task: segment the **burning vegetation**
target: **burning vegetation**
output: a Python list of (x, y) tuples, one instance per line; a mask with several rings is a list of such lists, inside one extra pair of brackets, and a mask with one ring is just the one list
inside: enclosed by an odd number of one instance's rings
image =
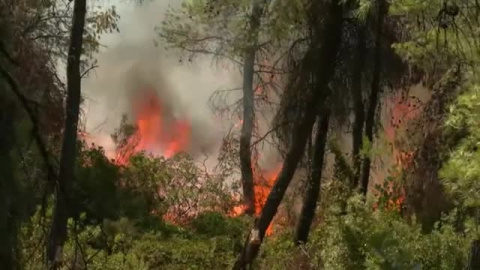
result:
[[(119, 44), (100, 50), (100, 34), (119, 30), (117, 9), (87, 4), (86, 0), (59, 1), (9, 0), (0, 2), (0, 240), (0, 269), (228, 269), (239, 270), (252, 269), (480, 269), (480, 122), (480, 76), (475, 72), (480, 66), (479, 6), (476, 0), (389, 1), (383, 0), (214, 1), (210, 0), (187, 1), (166, 8), (170, 1), (142, 1), (133, 12), (145, 11), (128, 20), (139, 30), (137, 23), (159, 23), (158, 10), (165, 11), (154, 37), (159, 48), (136, 35), (127, 34), (118, 39)], [(106, 122), (101, 136), (81, 121), (82, 116)], [(111, 138), (107, 131), (124, 112), (123, 122)], [(222, 72), (211, 74), (204, 61), (215, 60)], [(103, 83), (87, 77), (98, 66)], [(94, 102), (102, 113), (89, 111)], [(421, 101), (416, 87), (426, 91)], [(119, 102), (121, 112), (113, 110)]]
[(116, 159), (119, 164), (126, 164), (129, 158), (134, 154), (142, 151), (153, 154), (162, 156), (169, 158), (176, 154), (187, 150), (191, 139), (191, 125), (187, 119), (178, 119), (165, 111), (166, 106), (158, 96), (154, 89), (148, 89), (137, 94), (132, 102), (132, 106), (135, 130), (126, 141), (118, 147)]

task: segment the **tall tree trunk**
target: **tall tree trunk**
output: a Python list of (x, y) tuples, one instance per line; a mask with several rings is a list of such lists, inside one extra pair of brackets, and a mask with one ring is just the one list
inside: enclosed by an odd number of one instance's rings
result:
[[(237, 259), (233, 269), (246, 269), (253, 261), (257, 255), (267, 229), (276, 213), (294, 174), (297, 166), (304, 153), (305, 147), (317, 115), (319, 104), (323, 104), (329, 94), (328, 85), (333, 76), (336, 64), (336, 58), (341, 40), (343, 7), (338, 0), (328, 1), (326, 6), (322, 5), (323, 1), (312, 0), (309, 11), (312, 18), (311, 26), (314, 28), (312, 40), (309, 51), (303, 58), (301, 66), (308, 71), (315, 71), (316, 82), (311, 96), (307, 101), (305, 105), (305, 113), (296, 122), (292, 137), (292, 142), (288, 149), (282, 169), (278, 176), (263, 208), (260, 216), (256, 221), (253, 228), (246, 241), (243, 250)], [(318, 14), (325, 13), (325, 17), (320, 29)], [(320, 42), (320, 37), (323, 37), (323, 43)], [(298, 78), (291, 78), (297, 81)]]
[[(385, 15), (387, 11), (385, 0), (377, 0), (378, 4), (377, 18), (376, 23), (376, 34), (374, 58), (373, 80), (372, 81), (368, 112), (367, 111), (365, 126), (365, 134), (368, 140), (373, 144), (374, 124), (375, 120), (376, 108), (378, 105), (379, 92), (381, 87), (380, 83), (381, 63), (382, 35)], [(371, 162), (371, 157), (365, 157), (362, 169), (362, 179), (360, 188), (365, 196), (367, 192), (369, 183)]]
[(365, 121), (365, 111), (362, 90), (362, 81), (365, 62), (366, 49), (365, 38), (365, 26), (359, 26), (357, 41), (357, 48), (353, 73), (352, 78), (352, 94), (354, 102), (354, 119), (352, 135), (352, 153), (354, 178), (352, 183), (354, 187), (358, 186), (361, 170), (361, 157), (359, 156), (363, 140), (363, 129)]
[(13, 142), (14, 127), (13, 126), (13, 113), (14, 109), (11, 102), (3, 96), (5, 102), (0, 102), (0, 176), (0, 236), (2, 240), (2, 244), (0, 246), (0, 269), (17, 269), (14, 256), (15, 245), (17, 234), (17, 221), (14, 213), (15, 211), (15, 196), (17, 193), (15, 186), (15, 180), (13, 172), (13, 166), (10, 154), (12, 148)]
[(296, 244), (306, 243), (314, 216), (320, 194), (322, 173), (324, 162), (324, 157), (329, 125), (330, 111), (326, 110), (323, 116), (319, 117), (319, 120), (317, 124), (317, 132), (315, 140), (313, 157), (312, 160), (312, 168), (309, 181), (308, 181), (303, 204), (299, 218), (294, 239)]
[(58, 263), (61, 259), (62, 249), (67, 236), (67, 221), (69, 217), (70, 192), (74, 176), (74, 168), (76, 156), (77, 134), (81, 95), (81, 86), (80, 59), (82, 50), (86, 11), (86, 0), (75, 0), (73, 14), (70, 41), (67, 64), (67, 87), (66, 114), (60, 164), (58, 183), (56, 189), (56, 197), (54, 213), (47, 249), (47, 258), (49, 262), (53, 264), (54, 269), (58, 267)]
[(240, 140), (240, 160), (242, 179), (244, 202), (246, 208), (245, 212), (250, 215), (253, 215), (255, 211), (255, 200), (252, 163), (251, 158), (251, 141), (254, 123), (254, 92), (253, 88), (254, 70), (255, 59), (257, 47), (258, 32), (262, 11), (261, 0), (253, 0), (252, 11), (250, 22), (250, 35), (245, 53), (243, 71), (243, 121)]

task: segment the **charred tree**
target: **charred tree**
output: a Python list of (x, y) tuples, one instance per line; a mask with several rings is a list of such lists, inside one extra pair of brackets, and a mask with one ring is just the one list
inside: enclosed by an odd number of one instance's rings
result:
[[(290, 183), (299, 162), (303, 156), (306, 144), (312, 130), (320, 104), (323, 104), (329, 95), (328, 86), (334, 74), (336, 59), (341, 40), (341, 32), (343, 20), (343, 5), (337, 0), (330, 1), (310, 1), (309, 14), (309, 24), (312, 28), (312, 34), (311, 43), (308, 51), (303, 58), (299, 68), (299, 74), (292, 74), (289, 79), (294, 82), (292, 87), (304, 84), (311, 73), (315, 79), (311, 94), (306, 100), (303, 113), (299, 114), (294, 124), (292, 139), (288, 149), (282, 169), (278, 176), (259, 217), (256, 221), (243, 249), (232, 269), (245, 269), (250, 266), (257, 255), (267, 229), (276, 213)], [(326, 15), (322, 21), (318, 16), (322, 13)]]
[[(376, 109), (378, 105), (379, 94), (381, 87), (380, 82), (381, 64), (382, 46), (382, 37), (384, 21), (384, 18), (387, 12), (385, 0), (377, 0), (377, 7), (378, 5), (375, 35), (375, 49), (373, 59), (374, 64), (373, 69), (373, 76), (369, 101), (369, 105), (365, 122), (365, 137), (373, 144), (373, 139), (375, 119)], [(370, 157), (366, 156), (363, 162), (361, 183), (360, 187), (364, 195), (367, 193), (370, 175), (371, 159)]]
[(254, 124), (254, 91), (253, 87), (254, 75), (254, 67), (257, 48), (258, 30), (260, 26), (260, 22), (262, 11), (260, 0), (254, 0), (252, 8), (252, 13), (250, 19), (250, 35), (247, 41), (247, 45), (245, 52), (243, 71), (243, 120), (240, 141), (240, 161), (242, 180), (244, 203), (246, 207), (245, 212), (250, 215), (253, 215), (255, 211), (255, 200), (252, 163), (251, 156), (251, 141)]
[(86, 11), (86, 0), (75, 0), (73, 14), (72, 25), (67, 63), (67, 88), (66, 111), (66, 117), (64, 127), (64, 135), (62, 145), (60, 165), (58, 182), (56, 186), (56, 196), (53, 220), (47, 245), (47, 259), (52, 265), (54, 269), (58, 268), (58, 263), (61, 258), (63, 246), (67, 236), (67, 223), (69, 216), (69, 202), (70, 192), (74, 176), (74, 168), (76, 156), (77, 134), (81, 96), (81, 84), (80, 61), (82, 50)]
[(322, 171), (323, 169), (326, 143), (329, 127), (330, 111), (327, 110), (319, 119), (317, 126), (317, 133), (315, 139), (311, 173), (307, 183), (306, 191), (300, 215), (295, 234), (295, 243), (297, 244), (306, 243), (307, 241), (312, 222), (315, 215), (315, 212), (320, 195)]
[(353, 187), (358, 186), (361, 170), (361, 157), (359, 156), (363, 140), (363, 129), (365, 122), (365, 111), (362, 90), (363, 74), (365, 65), (366, 51), (366, 39), (365, 41), (366, 30), (364, 26), (359, 26), (357, 40), (356, 54), (355, 57), (354, 68), (352, 76), (352, 87), (351, 85), (354, 109), (354, 120), (352, 134), (352, 154), (354, 174)]

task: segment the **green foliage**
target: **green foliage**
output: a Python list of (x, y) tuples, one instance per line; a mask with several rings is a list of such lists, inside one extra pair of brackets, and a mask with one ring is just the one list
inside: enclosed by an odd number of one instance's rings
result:
[(76, 173), (77, 181), (75, 181), (74, 199), (78, 204), (78, 213), (83, 212), (87, 213), (90, 218), (95, 219), (99, 221), (103, 219), (117, 219), (119, 214), (118, 209), (119, 202), (118, 190), (116, 185), (119, 177), (119, 168), (106, 157), (104, 151), (101, 147), (92, 147), (87, 149), (85, 145), (81, 145), (79, 151), (79, 156), (77, 164)]
[(457, 101), (450, 109), (450, 114), (445, 123), (446, 129), (450, 136), (455, 137), (459, 137), (459, 142), (450, 154), (448, 159), (439, 172), (446, 190), (460, 207), (464, 207), (468, 209), (478, 209), (480, 206), (480, 183), (479, 179), (480, 173), (480, 168), (478, 165), (480, 161), (479, 141), (480, 137), (480, 129), (478, 123), (478, 115), (480, 112), (480, 99), (479, 92), (480, 88), (478, 84), (473, 84), (462, 94), (458, 97)]
[[(458, 234), (453, 225), (455, 216), (446, 217), (439, 222), (433, 232), (428, 234), (422, 233), (421, 226), (414, 221), (410, 225), (395, 212), (373, 211), (371, 206), (365, 204), (362, 196), (352, 196), (347, 203), (346, 212), (342, 213), (335, 207), (330, 207), (327, 211), (324, 222), (313, 231), (306, 246), (297, 248), (292, 247), (290, 239), (280, 237), (271, 242), (266, 243), (265, 252), (266, 256), (263, 260), (274, 265), (270, 269), (281, 269), (285, 265), (296, 265), (300, 263), (308, 265), (314, 269), (463, 269), (467, 264), (469, 244), (468, 238)], [(295, 256), (295, 254), (303, 254), (303, 256)]]
[(183, 1), (181, 8), (168, 10), (165, 19), (157, 29), (161, 38), (166, 41), (169, 47), (180, 49), (192, 56), (198, 54), (209, 54), (238, 63), (242, 63), (244, 49), (253, 42), (251, 32), (249, 27), (251, 15), (251, 9), (255, 2), (265, 6), (265, 10), (261, 19), (261, 26), (259, 30), (257, 44), (262, 44), (264, 50), (277, 50), (279, 46), (285, 46), (285, 41), (290, 41), (299, 34), (305, 19), (305, 2), (301, 0), (289, 1), (284, 0), (278, 1), (246, 0), (240, 1), (232, 0), (211, 2), (204, 0)]
[[(100, 225), (86, 225), (85, 215), (80, 215), (79, 219), (69, 221), (70, 238), (65, 247), (64, 270), (75, 265), (80, 268), (97, 269), (225, 269), (230, 267), (241, 245), (248, 224), (240, 218), (228, 218), (215, 213), (204, 213), (190, 225), (195, 229), (191, 231), (178, 227), (161, 229), (154, 232), (145, 230), (135, 225), (133, 221), (123, 218), (116, 221), (106, 221)], [(41, 243), (45, 236), (42, 226), (42, 215), (39, 210), (30, 223), (22, 228), (22, 255), (29, 259), (23, 260), (27, 269), (42, 269), (42, 259), (41, 250), (38, 250), (38, 243)], [(216, 231), (218, 224), (223, 224), (224, 228)], [(47, 213), (46, 222), (50, 217), (52, 213)]]

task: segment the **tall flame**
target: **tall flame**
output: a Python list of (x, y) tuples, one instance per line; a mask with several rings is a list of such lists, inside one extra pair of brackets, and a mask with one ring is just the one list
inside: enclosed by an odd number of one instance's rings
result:
[(127, 144), (118, 149), (117, 156), (117, 163), (125, 164), (132, 154), (143, 151), (155, 154), (160, 154), (167, 158), (169, 158), (178, 153), (187, 149), (190, 141), (191, 131), (191, 125), (186, 119), (176, 119), (172, 116), (166, 114), (165, 109), (161, 101), (153, 90), (147, 90), (143, 95), (139, 95), (132, 105), (137, 129), (134, 135), (129, 138)]

